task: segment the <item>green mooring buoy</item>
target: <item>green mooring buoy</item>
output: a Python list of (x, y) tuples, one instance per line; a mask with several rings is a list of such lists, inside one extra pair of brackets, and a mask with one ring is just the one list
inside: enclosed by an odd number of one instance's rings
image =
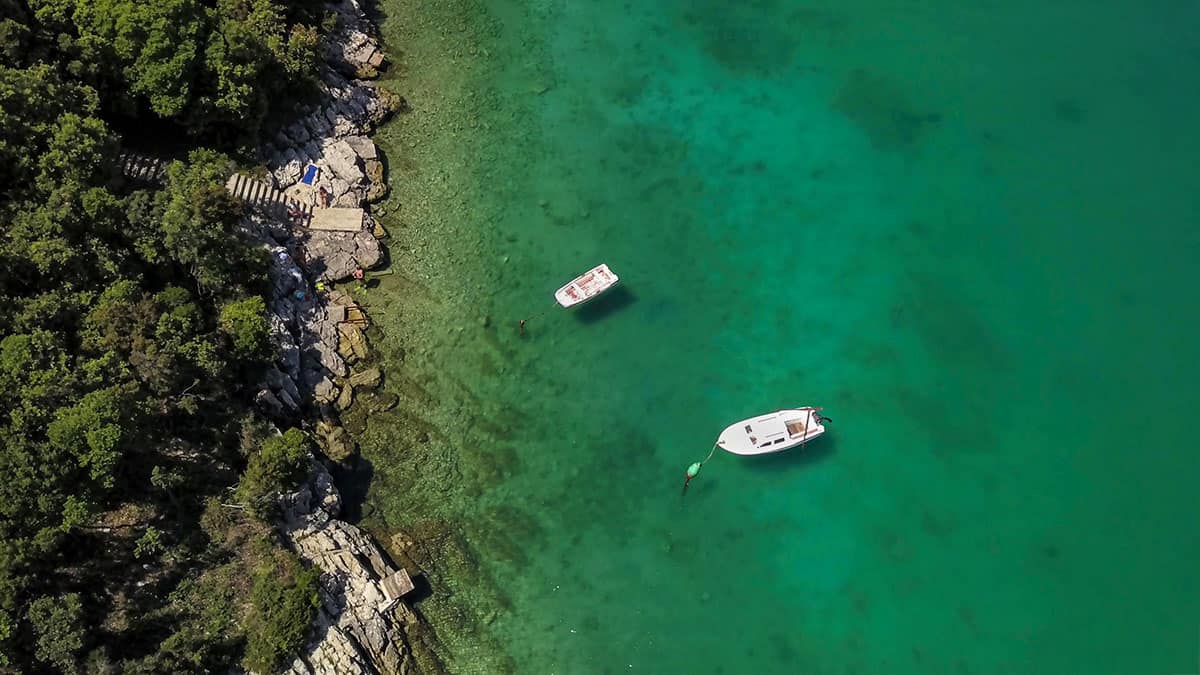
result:
[(693, 463), (687, 468), (685, 481), (683, 487), (683, 493), (685, 495), (690, 481), (698, 475), (704, 463), (710, 460), (717, 447), (715, 444), (705, 460)]

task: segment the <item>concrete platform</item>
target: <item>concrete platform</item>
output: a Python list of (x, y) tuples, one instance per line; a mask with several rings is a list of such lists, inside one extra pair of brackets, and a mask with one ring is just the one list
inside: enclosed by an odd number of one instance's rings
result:
[(364, 229), (364, 210), (359, 208), (329, 207), (331, 208), (315, 208), (308, 214), (310, 218), (308, 225), (309, 229), (317, 230), (355, 232)]

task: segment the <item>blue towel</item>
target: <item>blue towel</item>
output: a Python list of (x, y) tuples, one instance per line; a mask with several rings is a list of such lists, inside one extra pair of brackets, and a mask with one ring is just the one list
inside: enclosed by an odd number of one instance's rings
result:
[(319, 169), (316, 165), (310, 164), (307, 168), (301, 182), (310, 186), (315, 182)]

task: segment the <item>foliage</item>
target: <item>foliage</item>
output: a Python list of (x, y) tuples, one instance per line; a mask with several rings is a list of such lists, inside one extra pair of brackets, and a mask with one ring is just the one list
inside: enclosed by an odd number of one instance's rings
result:
[(266, 573), (282, 579), (294, 573), (295, 557), (273, 544), (268, 525), (239, 516), (240, 511), (221, 508), (214, 497), (205, 510), (205, 530), (213, 539), (204, 554), (220, 562), (186, 577), (167, 595), (165, 604), (150, 617), (154, 625), (161, 627), (164, 635), (153, 653), (135, 662), (125, 662), (126, 673), (192, 673), (233, 672), (244, 656), (247, 630), (252, 623), (253, 609), (251, 590), (256, 573)]
[(264, 513), (271, 503), (269, 499), (272, 495), (295, 487), (299, 480), (304, 476), (308, 459), (313, 448), (311, 439), (302, 431), (292, 428), (283, 434), (267, 439), (250, 459), (237, 491), (238, 500), (254, 511)]
[(166, 469), (160, 466), (155, 466), (152, 471), (150, 481), (151, 485), (166, 492), (169, 492), (183, 484), (186, 479), (178, 472)]
[(262, 673), (274, 672), (303, 646), (319, 606), (318, 583), (320, 571), (316, 568), (303, 569), (298, 560), (293, 557), (284, 566), (264, 566), (258, 570), (251, 595), (254, 608), (247, 632), (248, 639), (244, 665), (249, 669)]
[[(239, 516), (240, 511), (210, 506), (206, 511), (207, 530), (215, 538), (206, 553), (222, 561), (186, 578), (166, 596), (166, 603), (148, 618), (163, 630), (163, 637), (152, 654), (124, 664), (124, 673), (187, 673), (234, 672), (238, 664), (255, 664), (256, 672), (266, 673), (301, 647), (317, 610), (317, 569), (306, 570), (295, 555), (280, 549), (273, 541), (268, 525)], [(208, 530), (215, 525), (219, 531)]]
[[(249, 580), (257, 569), (275, 569), (292, 584), (307, 579), (245, 511), (219, 506), (230, 488), (259, 515), (269, 512), (270, 495), (293, 486), (304, 472), (311, 442), (298, 430), (253, 441), (249, 456), (241, 449), (243, 421), (256, 419), (252, 402), (256, 374), (273, 356), (263, 299), (265, 263), (238, 233), (239, 207), (223, 187), (232, 162), (210, 146), (256, 141), (265, 120), (292, 107), (313, 77), (323, 6), (319, 0), (0, 0), (0, 303), (0, 531), (0, 668), (18, 671), (230, 672), (242, 661), (251, 611)], [(190, 150), (169, 167), (165, 186), (135, 191), (118, 179), (123, 140), (152, 143), (163, 129), (171, 129), (170, 146)], [(296, 601), (280, 590), (290, 609), (286, 616), (260, 611), (257, 628), (264, 655), (294, 642)]]
[(64, 672), (73, 672), (76, 668), (78, 656), (85, 644), (85, 630), (82, 624), (83, 610), (81, 598), (76, 592), (57, 597), (42, 597), (31, 603), (27, 615), (36, 636), (36, 655), (38, 659), (59, 669)]
[(49, 444), (65, 456), (74, 455), (79, 466), (87, 469), (89, 477), (105, 488), (113, 487), (114, 470), (121, 457), (121, 444), (123, 429), (119, 426), (121, 398), (118, 390), (111, 388), (93, 391), (83, 395), (75, 405), (59, 408), (47, 429)]
[(0, 68), (0, 175), (0, 195), (11, 199), (20, 196), (18, 190), (28, 189), (34, 182), (33, 177), (43, 172), (38, 161), (49, 149), (51, 138), (57, 136), (61, 118), (72, 115), (82, 119), (91, 115), (98, 109), (99, 101), (94, 91), (84, 86), (64, 80), (50, 65), (40, 64), (26, 69)]
[(201, 135), (221, 126), (237, 126), (243, 137), (253, 137), (273, 105), (287, 102), (299, 84), (315, 82), (315, 65), (318, 52), (320, 3), (310, 0), (287, 2), (280, 0), (159, 0), (151, 3), (138, 0), (28, 0), (34, 15), (0, 23), (0, 52), (22, 53), (29, 50), (35, 37), (43, 37), (41, 47), (99, 92), (106, 108), (124, 115), (147, 115), (174, 120)]
[(266, 308), (261, 296), (252, 296), (239, 301), (229, 302), (222, 307), (219, 318), (219, 327), (231, 343), (234, 355), (239, 359), (250, 360), (261, 359), (271, 354), (272, 348), (269, 323), (266, 318)]
[[(6, 611), (0, 609), (0, 642), (8, 640), (12, 635), (14, 631), (14, 625), (10, 616)], [(0, 667), (9, 665), (10, 661), (5, 654), (0, 653)]]
[(239, 650), (243, 637), (243, 632), (239, 625), (239, 619), (244, 612), (239, 591), (241, 580), (237, 578), (248, 573), (239, 563), (229, 563), (181, 584), (169, 597), (171, 606), (180, 610), (183, 619), (176, 630), (163, 641), (157, 655), (157, 672), (170, 672), (209, 671), (227, 664), (222, 657), (225, 653)]
[(156, 556), (162, 553), (166, 549), (163, 539), (162, 532), (153, 526), (149, 526), (142, 536), (136, 543), (133, 554), (134, 558), (141, 559)]
[(225, 181), (232, 171), (232, 163), (222, 155), (209, 150), (197, 150), (190, 155), (187, 162), (174, 161), (168, 168), (166, 188), (163, 193), (164, 208), (161, 220), (164, 246), (169, 256), (187, 269), (204, 292), (213, 293), (236, 285), (239, 280), (249, 276), (257, 261), (252, 252), (244, 248), (227, 246), (227, 242), (236, 230), (240, 206), (225, 188)]
[(220, 499), (214, 496), (210, 496), (206, 499), (200, 520), (200, 528), (209, 540), (219, 545), (224, 544), (227, 534), (237, 521), (232, 509), (223, 507)]

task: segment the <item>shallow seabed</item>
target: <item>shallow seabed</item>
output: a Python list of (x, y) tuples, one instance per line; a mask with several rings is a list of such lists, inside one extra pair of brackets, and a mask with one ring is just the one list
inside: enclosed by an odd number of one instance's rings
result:
[[(428, 570), (434, 593), (422, 603), (456, 672), (589, 673), (1183, 673), (1199, 669), (1200, 459), (1190, 421), (1200, 407), (1200, 309), (1193, 290), (1200, 265), (1200, 54), (1195, 41), (1200, 5), (1175, 1), (1089, 3), (827, 2), (383, 0), (384, 30), (397, 64), (387, 80), (414, 108), (380, 133), (394, 192), (384, 207), (395, 274), (368, 293), (380, 326), (373, 338), (400, 408), (371, 417), (362, 443), (363, 520), (402, 561)], [(755, 460), (717, 454), (682, 497), (683, 469), (704, 456), (725, 424), (770, 409), (823, 404), (832, 432), (803, 450)], [(553, 311), (551, 293), (561, 283), (602, 260), (623, 277), (620, 290), (578, 312)]]

